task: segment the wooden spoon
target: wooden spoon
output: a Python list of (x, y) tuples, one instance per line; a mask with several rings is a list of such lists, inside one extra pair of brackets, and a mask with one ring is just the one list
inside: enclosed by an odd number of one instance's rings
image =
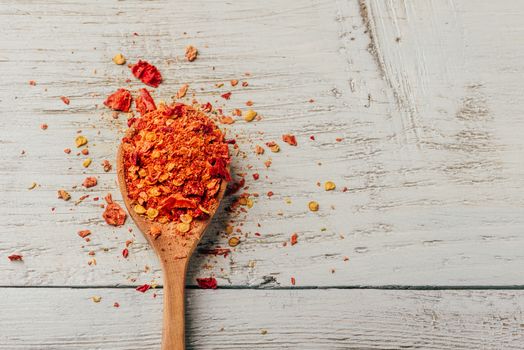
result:
[[(161, 262), (163, 274), (164, 305), (163, 318), (162, 350), (185, 350), (184, 294), (185, 288), (185, 277), (188, 263), (192, 254), (204, 232), (211, 221), (224, 195), (228, 183), (223, 179), (217, 197), (217, 204), (209, 210), (209, 217), (205, 220), (195, 220), (190, 231), (184, 234), (177, 231), (174, 223), (161, 224), (153, 222), (135, 213), (126, 188), (122, 143), (118, 149), (117, 160), (117, 173), (119, 185), (124, 201), (130, 215), (156, 253)], [(162, 233), (155, 239), (151, 234), (151, 229)], [(128, 134), (132, 131), (128, 130)]]

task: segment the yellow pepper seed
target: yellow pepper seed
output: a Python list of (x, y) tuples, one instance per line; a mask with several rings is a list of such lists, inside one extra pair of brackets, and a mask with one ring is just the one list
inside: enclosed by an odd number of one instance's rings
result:
[(314, 201), (310, 201), (308, 204), (309, 210), (315, 212), (319, 210), (319, 206), (318, 202)]
[(32, 182), (30, 186), (27, 188), (30, 190), (34, 189), (37, 185), (37, 184), (36, 182)]
[(190, 214), (183, 214), (180, 216), (180, 220), (182, 223), (186, 223), (188, 224), (192, 222), (193, 218)]
[(257, 116), (257, 112), (256, 112), (252, 110), (248, 110), (245, 114), (244, 116), (244, 120), (248, 122), (249, 122), (253, 121), (256, 116)]
[(278, 144), (274, 144), (276, 145), (272, 145), (270, 148), (270, 150), (274, 153), (278, 153), (280, 150), (280, 148)]
[(239, 245), (240, 241), (241, 240), (237, 237), (231, 237), (228, 242), (229, 246), (231, 247), (235, 247)]
[(88, 158), (84, 160), (82, 164), (85, 168), (89, 167), (92, 161), (92, 159), (90, 158)]
[(138, 214), (142, 214), (146, 213), (146, 209), (141, 205), (138, 204), (134, 206), (134, 211)]
[(93, 302), (98, 303), (101, 301), (102, 297), (100, 296), (94, 296), (91, 298)]
[(152, 141), (156, 140), (156, 135), (157, 137), (156, 133), (152, 132), (148, 132), (145, 137), (146, 140), (148, 141)]
[(181, 222), (176, 225), (176, 229), (181, 232), (184, 233), (188, 232), (190, 228), (190, 224), (189, 223), (185, 223)]
[(148, 208), (146, 212), (146, 216), (147, 215), (149, 219), (153, 219), (157, 217), (159, 213), (160, 212), (156, 209), (154, 208)]
[(87, 138), (84, 136), (80, 135), (76, 137), (75, 142), (76, 146), (79, 147), (80, 147), (87, 144), (88, 142)]
[(326, 191), (330, 191), (335, 189), (336, 187), (335, 183), (331, 181), (327, 181), (326, 183), (325, 181), (324, 187)]
[(118, 65), (122, 65), (126, 63), (126, 59), (123, 55), (119, 53), (114, 56), (112, 60), (113, 60), (114, 63)]
[(147, 174), (146, 170), (142, 168), (142, 169), (139, 170), (138, 173), (140, 177), (145, 177)]

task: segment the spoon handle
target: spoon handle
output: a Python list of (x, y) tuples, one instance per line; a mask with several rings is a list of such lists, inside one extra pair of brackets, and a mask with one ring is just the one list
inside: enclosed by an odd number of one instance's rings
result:
[(187, 259), (177, 259), (179, 260), (163, 261), (162, 263), (164, 277), (163, 278), (164, 288), (163, 286), (164, 296), (163, 324), (162, 343), (162, 350), (185, 350), (185, 337), (184, 304), (185, 298), (184, 294), (185, 290), (185, 277), (187, 265)]

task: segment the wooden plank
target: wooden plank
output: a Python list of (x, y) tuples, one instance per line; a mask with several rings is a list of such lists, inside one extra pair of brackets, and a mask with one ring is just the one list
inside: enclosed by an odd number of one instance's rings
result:
[[(243, 1), (238, 3), (193, 1), (175, 7), (170, 1), (106, 1), (94, 4), (60, 0), (52, 2), (4, 1), (0, 5), (3, 39), (0, 45), (0, 150), (0, 223), (0, 265), (3, 285), (117, 285), (159, 280), (158, 263), (139, 233), (109, 228), (102, 221), (99, 205), (90, 199), (77, 206), (56, 200), (56, 189), (70, 189), (74, 200), (85, 192), (98, 197), (117, 190), (114, 172), (105, 174), (98, 164), (104, 159), (114, 160), (118, 140), (126, 123), (123, 116), (116, 120), (100, 105), (106, 95), (119, 86), (141, 87), (130, 75), (127, 68), (111, 64), (111, 56), (121, 51), (133, 62), (142, 57), (158, 65), (167, 80), (154, 93), (156, 98), (169, 99), (182, 83), (189, 83), (199, 100), (207, 100), (229, 111), (252, 99), (263, 120), (249, 124), (240, 121), (227, 128), (246, 155), (234, 158), (234, 173), (247, 173), (248, 191), (262, 194), (248, 212), (239, 217), (223, 211), (201, 245), (206, 248), (228, 246), (225, 224), (233, 220), (242, 231), (243, 242), (226, 258), (197, 255), (191, 265), (189, 283), (197, 276), (216, 275), (221, 285), (289, 285), (293, 275), (300, 285), (381, 285), (385, 284), (440, 285), (521, 284), (524, 214), (522, 140), (515, 131), (523, 128), (519, 117), (522, 73), (520, 19), (524, 8), (516, 2), (478, 6), (474, 1), (395, 2), (323, 1)], [(252, 145), (278, 139), (285, 133), (297, 134), (299, 147), (282, 146), (282, 153), (255, 157)], [(71, 146), (79, 128), (89, 139), (93, 165), (85, 171), (80, 157), (61, 152)], [(91, 191), (73, 189), (87, 174), (98, 176), (100, 184)], [(198, 46), (201, 56), (190, 65), (182, 59), (186, 44)], [(135, 239), (129, 261), (119, 256), (126, 239)], [(75, 232), (85, 228), (93, 230), (92, 242), (84, 245)], [(325, 192), (315, 184), (329, 179), (337, 183), (337, 191)], [(24, 264), (11, 263), (4, 257), (17, 251), (25, 255)], [(247, 88), (229, 88), (227, 81), (232, 78), (250, 81)], [(317, 200), (322, 208), (316, 215), (306, 209), (308, 200)], [(298, 245), (282, 247), (294, 231), (299, 233)], [(87, 266), (89, 250), (96, 251), (97, 266)], [(233, 89), (232, 100), (225, 102), (218, 95)], [(68, 107), (58, 99), (62, 95), (72, 98)], [(271, 156), (273, 166), (266, 171), (263, 162)], [(36, 190), (26, 190), (33, 180), (40, 185)], [(259, 181), (251, 180), (253, 171), (262, 174)], [(50, 125), (46, 132), (38, 127), (44, 122)], [(38, 82), (33, 88), (27, 84), (31, 78)], [(270, 200), (264, 194), (269, 191), (276, 193)], [(214, 85), (225, 81), (223, 89)]]
[[(213, 291), (189, 290), (187, 301), (187, 336), (188, 348), (195, 349), (396, 349), (404, 348), (421, 349), (521, 349), (524, 345), (524, 328), (523, 323), (524, 291), (406, 291), (364, 290), (219, 290)], [(64, 289), (32, 288), (14, 289), (0, 289), (0, 304), (3, 316), (0, 321), (0, 349), (12, 350), (19, 349), (150, 349), (159, 348), (161, 321), (161, 291), (156, 299), (150, 291), (144, 294), (128, 289)], [(93, 303), (91, 296), (102, 296), (101, 302)], [(112, 307), (115, 301), (121, 304), (119, 308)]]

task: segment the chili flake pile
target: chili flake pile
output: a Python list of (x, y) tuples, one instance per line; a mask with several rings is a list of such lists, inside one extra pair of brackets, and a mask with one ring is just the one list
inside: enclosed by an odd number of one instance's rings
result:
[(228, 182), (231, 178), (227, 167), (230, 161), (227, 144), (224, 135), (204, 112), (196, 107), (179, 103), (170, 106), (162, 105), (157, 109), (130, 123), (130, 132), (122, 141), (125, 177), (128, 195), (133, 202), (135, 212), (159, 223), (177, 222), (177, 230), (182, 233), (189, 232), (193, 219), (204, 219), (218, 203), (216, 197), (223, 180)]

